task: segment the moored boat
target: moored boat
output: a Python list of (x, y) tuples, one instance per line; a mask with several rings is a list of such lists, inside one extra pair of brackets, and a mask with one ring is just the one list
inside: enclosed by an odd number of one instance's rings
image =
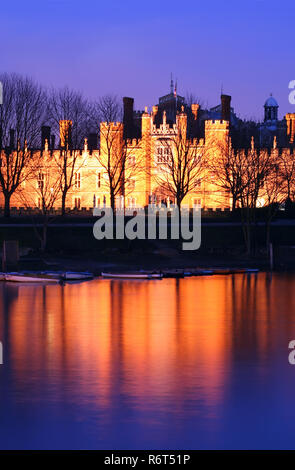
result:
[(162, 279), (163, 275), (162, 273), (144, 273), (140, 272), (136, 273), (109, 273), (103, 272), (102, 271), (101, 276), (105, 278), (122, 279)]
[(191, 275), (194, 276), (204, 276), (211, 275), (213, 274), (213, 270), (209, 269), (204, 269), (198, 268), (200, 269), (194, 269), (191, 271)]
[(16, 272), (14, 273), (4, 273), (4, 280), (10, 282), (33, 282), (31, 283), (38, 282), (42, 283), (46, 282), (53, 283), (58, 283), (59, 281), (60, 280), (49, 275), (42, 274), (20, 273)]
[(61, 279), (64, 280), (69, 280), (67, 281), (74, 280), (86, 280), (93, 279), (94, 275), (92, 273), (88, 272), (76, 272), (68, 271), (63, 273), (62, 272)]

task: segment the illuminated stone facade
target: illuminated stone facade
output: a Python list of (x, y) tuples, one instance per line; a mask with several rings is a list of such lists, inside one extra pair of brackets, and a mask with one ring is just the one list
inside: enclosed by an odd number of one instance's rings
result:
[[(165, 170), (165, 162), (173, 148), (165, 144), (174, 139), (181, 129), (195, 158), (206, 158), (213, 162), (221, 148), (230, 145), (230, 97), (222, 99), (221, 119), (214, 120), (201, 118), (198, 104), (193, 103), (189, 106), (184, 104), (184, 99), (172, 92), (159, 100), (159, 106), (153, 106), (152, 111), (133, 112), (133, 100), (129, 98), (124, 99), (127, 106), (122, 123), (100, 123), (100, 142), (99, 149), (89, 149), (86, 137), (83, 150), (69, 150), (69, 165), (75, 158), (75, 168), (71, 187), (67, 194), (66, 207), (70, 209), (89, 209), (100, 206), (110, 206), (111, 202), (107, 169), (109, 155), (116, 160), (121, 153), (126, 156), (126, 168), (124, 174), (124, 183), (117, 192), (115, 200), (117, 207), (143, 207), (150, 203), (175, 203), (170, 194), (166, 194), (158, 187), (158, 174)], [(45, 164), (38, 174), (21, 184), (20, 190), (12, 196), (10, 207), (39, 207), (41, 202), (38, 190), (47, 178), (47, 184), (54, 184), (56, 169), (66, 145), (66, 136), (70, 135), (71, 121), (60, 121), (60, 149), (50, 149), (48, 139), (45, 139), (44, 149), (31, 151), (32, 162), (37, 158), (42, 158)], [(190, 206), (201, 205), (203, 209), (223, 210), (231, 208), (231, 197), (220, 186), (208, 170), (204, 169), (198, 185), (184, 197), (183, 204)], [(288, 138), (291, 144), (294, 140), (295, 126), (295, 113), (286, 116)], [(260, 152), (278, 152), (275, 141), (272, 150), (260, 148)], [(293, 158), (293, 151), (289, 148), (279, 150)], [(54, 204), (55, 208), (61, 208), (61, 197), (57, 197)], [(112, 142), (112, 149), (108, 148), (109, 138)], [(137, 166), (137, 171), (130, 171), (131, 166), (134, 170)], [(3, 195), (1, 195), (1, 205), (3, 205)], [(247, 151), (253, 151), (250, 147)]]

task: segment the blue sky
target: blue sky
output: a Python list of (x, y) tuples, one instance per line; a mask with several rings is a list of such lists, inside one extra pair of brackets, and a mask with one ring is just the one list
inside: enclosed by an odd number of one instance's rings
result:
[(0, 49), (0, 70), (18, 72), (30, 75), (46, 85), (62, 86), (66, 85), (82, 90), (89, 98), (112, 92), (120, 96), (134, 96), (137, 109), (154, 104), (160, 96), (168, 92), (171, 71), (178, 80), (178, 93), (192, 92), (212, 106), (219, 102), (221, 86), (224, 92), (232, 95), (232, 103), (237, 113), (242, 117), (262, 118), (264, 101), (271, 91), (280, 104), (279, 115), (295, 111), (295, 107), (288, 102), (288, 82), (295, 78), (294, 57), (294, 31), (295, 5), (293, 1), (253, 0), (201, 1), (195, 0), (171, 1), (163, 0), (144, 2), (131, 0), (106, 2), (90, 0), (46, 0), (42, 1), (30, 0), (25, 2), (19, 1), (2, 2), (1, 8)]

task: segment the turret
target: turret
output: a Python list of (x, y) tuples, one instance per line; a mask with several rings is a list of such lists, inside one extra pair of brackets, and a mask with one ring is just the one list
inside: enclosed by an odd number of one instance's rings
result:
[(278, 119), (278, 107), (279, 107), (277, 102), (271, 94), (269, 98), (266, 101), (264, 105), (265, 112), (264, 121), (277, 121)]
[(178, 130), (181, 134), (182, 138), (184, 139), (186, 138), (187, 128), (187, 116), (185, 112), (184, 111), (184, 106), (181, 107), (181, 112), (177, 114), (176, 118), (176, 122)]
[(209, 149), (213, 149), (217, 147), (220, 147), (224, 148), (224, 146), (228, 145), (229, 139), (229, 121), (217, 120), (205, 120), (205, 144)]
[(285, 117), (287, 125), (287, 136), (289, 137), (289, 141), (290, 143), (294, 143), (295, 129), (295, 113), (287, 113)]
[(72, 121), (70, 120), (61, 120), (59, 121), (60, 135), (60, 147), (63, 148), (71, 148), (72, 144)]
[(146, 106), (143, 114), (142, 115), (142, 125), (141, 123), (142, 131), (142, 137), (149, 135), (150, 135), (151, 129), (151, 117), (149, 113), (148, 114), (148, 109)]

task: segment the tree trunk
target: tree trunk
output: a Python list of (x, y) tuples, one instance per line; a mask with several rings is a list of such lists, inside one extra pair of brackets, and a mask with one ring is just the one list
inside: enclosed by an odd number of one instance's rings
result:
[(236, 199), (235, 195), (233, 195), (232, 200), (232, 212), (234, 212), (236, 208)]
[(4, 194), (5, 201), (4, 206), (4, 217), (10, 217), (10, 201), (11, 195), (9, 194)]
[(115, 196), (112, 190), (110, 192), (110, 198), (111, 208), (114, 214), (115, 208)]
[(64, 190), (62, 194), (62, 202), (61, 215), (64, 216), (65, 216), (66, 212), (66, 201), (67, 191)]
[(182, 197), (180, 195), (176, 195), (176, 201), (179, 212), (181, 208)]

